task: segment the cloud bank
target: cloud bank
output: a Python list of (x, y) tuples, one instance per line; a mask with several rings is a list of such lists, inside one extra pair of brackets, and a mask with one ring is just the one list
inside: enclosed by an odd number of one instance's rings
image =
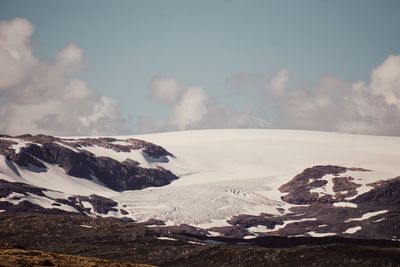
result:
[[(386, 135), (400, 135), (400, 56), (391, 55), (382, 64), (372, 70), (369, 84), (363, 81), (345, 82), (333, 77), (325, 77), (316, 86), (305, 88), (294, 86), (289, 86), (290, 79), (288, 70), (282, 69), (271, 76), (261, 74), (241, 72), (228, 78), (226, 83), (228, 90), (233, 90), (238, 98), (246, 97), (251, 90), (259, 92), (255, 96), (260, 99), (253, 99), (254, 106), (248, 106), (247, 110), (238, 111), (231, 108), (226, 104), (221, 103), (207, 95), (204, 89), (200, 87), (183, 87), (182, 83), (173, 78), (156, 77), (152, 83), (163, 84), (169, 90), (162, 90), (169, 93), (161, 97), (172, 106), (170, 117), (166, 121), (157, 123), (150, 131), (179, 130), (217, 128), (279, 128), (328, 131), (361, 134)], [(254, 110), (267, 110), (269, 114), (274, 114), (267, 119), (262, 114), (254, 112)], [(160, 91), (152, 89), (154, 99), (160, 99)]]
[(278, 127), (313, 130), (320, 130), (351, 133), (382, 135), (400, 135), (400, 56), (389, 56), (383, 63), (372, 71), (370, 82), (368, 83), (362, 81), (350, 82), (344, 82), (336, 78), (330, 77), (324, 78), (316, 87), (309, 90), (302, 90), (295, 88), (280, 98), (281, 103), (278, 107), (278, 115), (273, 125)]
[[(133, 127), (138, 132), (150, 132), (217, 128), (281, 128), (330, 131), (363, 134), (386, 135), (400, 135), (400, 55), (391, 55), (372, 71), (369, 81), (344, 82), (337, 78), (327, 76), (314, 86), (300, 86), (292, 80), (288, 69), (282, 69), (271, 75), (247, 72), (238, 73), (227, 79), (225, 89), (240, 100), (250, 97), (250, 101), (243, 101), (242, 108), (233, 108), (231, 100), (217, 99), (201, 86), (195, 85), (188, 86), (172, 76), (157, 76), (150, 80), (149, 92), (154, 102), (164, 106), (167, 112), (163, 119), (153, 119), (150, 114), (135, 114), (138, 119)], [(85, 66), (84, 52), (73, 43), (58, 52), (52, 60), (44, 61), (35, 56), (32, 49), (31, 38), (35, 28), (28, 20), (17, 18), (12, 20), (0, 22), (0, 115), (2, 119), (0, 126), (0, 132), (10, 134), (33, 133), (43, 133), (57, 135), (102, 135), (127, 133), (130, 128), (120, 114), (118, 103), (112, 98), (98, 94), (78, 76)]]
[(58, 135), (88, 135), (115, 134), (124, 132), (124, 123), (119, 111), (118, 105), (114, 99), (97, 94), (81, 79), (77, 78), (84, 65), (83, 51), (73, 43), (58, 52), (52, 61), (48, 62), (39, 59), (33, 54), (30, 38), (34, 31), (34, 27), (28, 20), (17, 18), (10, 21), (0, 22), (0, 116), (2, 120), (0, 127), (0, 132), (12, 134), (31, 133), (44, 133)]
[(255, 114), (250, 108), (243, 111), (239, 111), (228, 107), (224, 104), (219, 102), (208, 94), (201, 86), (185, 86), (175, 78), (170, 76), (157, 76), (152, 79), (149, 87), (153, 100), (167, 104), (170, 112), (166, 120), (156, 122), (152, 119), (144, 116), (139, 119), (137, 126), (139, 132), (170, 131), (218, 128), (263, 128), (268, 127), (268, 123), (255, 115)]

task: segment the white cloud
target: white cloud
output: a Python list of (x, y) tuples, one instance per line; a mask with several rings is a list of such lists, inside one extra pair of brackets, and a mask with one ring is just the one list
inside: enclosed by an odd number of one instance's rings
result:
[[(160, 101), (160, 98), (170, 104), (170, 113), (164, 121), (155, 121), (148, 117), (141, 116), (137, 123), (137, 128), (141, 131), (149, 132), (156, 131), (189, 130), (194, 129), (227, 128), (254, 128), (267, 127), (268, 123), (261, 119), (250, 109), (239, 111), (233, 109), (217, 101), (212, 96), (211, 98), (202, 87), (198, 86), (184, 87), (181, 82), (173, 78), (155, 78), (151, 80), (153, 85), (150, 88), (154, 99)], [(161, 94), (160, 91), (165, 92), (179, 92), (178, 94), (172, 93)], [(170, 89), (164, 90), (166, 88), (179, 88), (179, 91)], [(175, 97), (170, 98), (171, 94)]]
[(207, 111), (207, 104), (208, 98), (204, 90), (200, 87), (189, 87), (183, 95), (179, 102), (175, 107), (170, 122), (173, 125), (177, 126), (179, 130), (184, 130), (188, 125), (201, 119), (201, 118)]
[(71, 71), (73, 75), (73, 73), (79, 71), (83, 66), (84, 61), (83, 54), (83, 50), (75, 45), (76, 44), (69, 44), (68, 46), (63, 49), (57, 54), (55, 59), (55, 63), (53, 67), (58, 68), (64, 72), (64, 75), (68, 74), (67, 71)]
[(183, 87), (179, 81), (172, 77), (158, 76), (153, 78), (150, 82), (150, 88), (152, 96), (156, 100), (169, 105), (176, 103), (180, 95), (183, 90)]
[(390, 104), (395, 104), (400, 110), (400, 55), (395, 56), (393, 55), (387, 58), (380, 66), (373, 70), (372, 74), (370, 87), (372, 88), (372, 92), (375, 94), (384, 96), (387, 103)]
[(33, 25), (28, 20), (18, 18), (0, 23), (0, 82), (0, 96), (1, 100), (0, 115), (2, 119), (0, 126), (0, 131), (11, 134), (32, 133), (44, 133), (58, 135), (70, 135), (113, 134), (120, 133), (125, 130), (124, 123), (120, 115), (117, 103), (111, 98), (99, 95), (84, 82), (76, 77), (84, 66), (83, 51), (74, 44), (70, 44), (59, 52), (51, 62), (41, 60), (33, 55), (31, 47), (30, 38), (34, 30)]
[(228, 107), (221, 103), (214, 102), (207, 105), (207, 111), (200, 119), (193, 122), (186, 126), (186, 129), (206, 129), (229, 128), (267, 128), (271, 125), (269, 123), (262, 119), (250, 109), (239, 111), (234, 110)]
[(18, 18), (13, 20), (0, 22), (0, 70), (1, 68), (0, 77), (0, 90), (5, 90), (23, 80), (28, 73), (30, 69), (32, 69), (36, 62), (33, 56), (30, 48), (29, 39), (35, 28), (27, 20)]
[[(386, 63), (389, 61), (385, 60), (384, 64), (372, 71), (371, 83), (367, 85), (363, 82), (346, 83), (334, 78), (325, 78), (317, 87), (310, 90), (293, 90), (282, 98), (281, 104), (278, 108), (278, 117), (273, 126), (299, 129), (320, 130), (363, 134), (386, 135), (400, 135), (400, 110), (397, 105), (399, 99), (396, 94), (397, 92), (396, 82), (400, 79), (400, 73), (394, 74), (392, 68), (387, 68)], [(387, 75), (388, 71), (392, 75)]]
[(269, 86), (274, 94), (278, 96), (280, 96), (284, 94), (289, 77), (288, 71), (285, 69), (281, 69), (281, 70), (276, 73), (276, 74), (271, 80), (269, 84)]
[[(286, 128), (312, 130), (317, 130), (363, 134), (388, 135), (400, 135), (400, 56), (389, 56), (382, 64), (371, 72), (371, 82), (367, 84), (361, 81), (351, 82), (345, 82), (333, 77), (326, 77), (315, 86), (306, 88), (293, 86), (289, 87), (289, 75), (287, 69), (282, 69), (273, 75), (248, 73), (244, 72), (234, 75), (227, 80), (226, 85), (234, 91), (234, 95), (240, 99), (252, 97), (252, 101), (246, 103), (260, 103), (260, 106), (248, 106), (245, 110), (238, 111), (226, 105), (207, 95), (205, 90), (199, 87), (180, 88), (181, 96), (173, 101), (170, 118), (163, 122), (154, 123), (163, 130), (177, 130), (215, 128)], [(255, 90), (265, 95), (258, 98)], [(181, 84), (174, 79), (172, 84)], [(254, 107), (258, 111), (254, 113)]]
[[(261, 103), (260, 110), (269, 115), (270, 124), (271, 128), (285, 128), (342, 132), (362, 134), (387, 135), (400, 135), (400, 55), (391, 55), (383, 63), (372, 71), (369, 85), (364, 81), (345, 82), (333, 77), (325, 77), (315, 86), (288, 86), (289, 77), (287, 69), (282, 69), (272, 76), (266, 74), (240, 73), (229, 78), (227, 82), (227, 87), (232, 89), (239, 98), (248, 97), (250, 89), (264, 93)], [(257, 103), (257, 99), (253, 99), (253, 103)]]
[[(371, 72), (371, 78), (369, 83), (361, 81), (345, 82), (333, 77), (327, 77), (315, 86), (306, 88), (294, 86), (297, 82), (289, 81), (289, 72), (283, 68), (273, 75), (242, 72), (227, 79), (226, 86), (234, 90), (230, 96), (237, 97), (243, 107), (234, 109), (226, 102), (222, 102), (209, 95), (203, 87), (185, 86), (175, 78), (168, 76), (158, 76), (151, 80), (149, 88), (153, 99), (164, 104), (169, 112), (163, 120), (158, 121), (145, 116), (139, 117), (136, 127), (141, 131), (158, 131), (215, 128), (262, 128), (269, 127), (334, 131), (365, 134), (400, 135), (400, 55), (392, 55)], [(53, 60), (45, 61), (38, 58), (33, 54), (30, 39), (34, 31), (34, 26), (27, 20), (18, 18), (0, 23), (0, 115), (2, 119), (0, 131), (11, 134), (30, 133), (44, 133), (58, 135), (84, 135), (119, 134), (126, 131), (126, 123), (121, 117), (118, 104), (114, 99), (97, 94), (85, 81), (78, 78), (81, 70), (85, 67), (84, 51), (74, 44), (69, 45), (56, 54)]]

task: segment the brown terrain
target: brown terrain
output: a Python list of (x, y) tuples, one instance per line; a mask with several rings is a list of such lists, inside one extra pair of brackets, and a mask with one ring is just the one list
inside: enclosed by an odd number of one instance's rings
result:
[(50, 266), (69, 267), (73, 266), (78, 267), (95, 267), (99, 266), (120, 267), (150, 267), (153, 265), (141, 264), (134, 264), (130, 263), (114, 262), (102, 259), (90, 257), (85, 257), (54, 253), (50, 253), (34, 250), (26, 250), (9, 247), (0, 247), (0, 267), (23, 267), (46, 266)]
[[(80, 266), (79, 261), (86, 263), (93, 261), (94, 266), (118, 266), (98, 259), (122, 263), (145, 264), (160, 266), (291, 266), (357, 266), (400, 266), (400, 243), (391, 241), (351, 240), (346, 239), (312, 238), (289, 239), (284, 237), (266, 237), (249, 242), (222, 238), (214, 239), (181, 234), (173, 234), (167, 235), (133, 222), (112, 218), (93, 218), (81, 215), (53, 215), (25, 214), (0, 215), (0, 244), (3, 248), (2, 257), (8, 258), (6, 262), (21, 260), (21, 262), (31, 259), (39, 262), (39, 266), (63, 266), (64, 262), (69, 262), (69, 266)], [(58, 254), (64, 254), (88, 257), (90, 258), (78, 258), (61, 255), (62, 260), (56, 261)], [(55, 265), (43, 265), (49, 264), (48, 258)], [(47, 252), (30, 252), (34, 250)]]

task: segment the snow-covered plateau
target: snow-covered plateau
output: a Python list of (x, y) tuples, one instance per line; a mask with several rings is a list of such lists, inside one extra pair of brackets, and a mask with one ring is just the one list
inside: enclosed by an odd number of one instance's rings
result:
[[(311, 131), (256, 129), (223, 129), (174, 132), (129, 136), (102, 137), (101, 142), (93, 137), (65, 137), (52, 141), (72, 153), (86, 152), (90, 156), (88, 171), (89, 179), (82, 179), (83, 168), (76, 171), (71, 166), (68, 170), (58, 162), (52, 164), (35, 154), (33, 158), (43, 163), (44, 167), (40, 168), (31, 164), (18, 164), (16, 160), (7, 159), (12, 153), (0, 155), (0, 178), (7, 181), (24, 183), (56, 191), (66, 196), (77, 195), (87, 196), (94, 194), (108, 198), (118, 203), (118, 210), (108, 212), (105, 216), (129, 217), (142, 223), (152, 219), (163, 221), (166, 226), (186, 224), (206, 229), (235, 225), (246, 228), (246, 236), (251, 237), (260, 233), (269, 233), (299, 224), (315, 224), (316, 231), (303, 231), (304, 235), (319, 236), (335, 235), (339, 230), (332, 232), (332, 226), (325, 230), (324, 215), (311, 213), (310, 206), (326, 205), (335, 210), (344, 209), (349, 211), (349, 215), (340, 220), (347, 225), (339, 233), (351, 234), (360, 232), (361, 226), (350, 224), (370, 218), (362, 214), (373, 214), (376, 221), (386, 208), (371, 209), (359, 199), (361, 195), (369, 192), (384, 181), (400, 176), (400, 137), (369, 136)], [(128, 188), (124, 180), (115, 185), (113, 179), (122, 174), (117, 171), (110, 172), (103, 179), (100, 174), (102, 168), (116, 170), (127, 168), (126, 173), (131, 173), (134, 168), (140, 167), (140, 171), (130, 178), (131, 183)], [(14, 149), (14, 154), (37, 141), (33, 138), (23, 138), (3, 136), (0, 141), (10, 142), (8, 149)], [(282, 218), (276, 222), (242, 223), (243, 216), (250, 218)], [(339, 170), (310, 169), (314, 176), (305, 179), (303, 171), (314, 166), (338, 166)], [(150, 178), (145, 181), (145, 186), (137, 184), (134, 179), (143, 174)], [(155, 177), (166, 177), (171, 177), (161, 183), (154, 182)], [(108, 158), (114, 159), (112, 167), (102, 161)], [(20, 203), (11, 197), (0, 199), (12, 203)], [(37, 199), (30, 194), (26, 201)], [(42, 141), (36, 143), (38, 147), (45, 146)], [(237, 224), (232, 224), (232, 219), (240, 220)], [(47, 208), (51, 203), (46, 199)], [(296, 184), (296, 192), (291, 189)], [(136, 140), (147, 141), (142, 144)], [(357, 214), (358, 207), (363, 208)], [(40, 201), (34, 201), (40, 206)]]
[[(368, 136), (308, 131), (280, 130), (227, 129), (229, 130), (207, 130), (163, 133), (135, 136), (136, 138), (158, 144), (174, 154), (176, 158), (160, 165), (181, 177), (169, 185), (158, 188), (149, 188), (138, 191), (127, 191), (112, 197), (129, 207), (136, 219), (145, 220), (151, 218), (198, 225), (225, 225), (224, 220), (236, 214), (257, 214), (264, 213), (279, 214), (278, 208), (286, 209), (293, 205), (282, 202), (279, 187), (307, 168), (317, 165), (333, 165), (365, 168), (372, 172), (353, 172), (353, 176), (361, 185), (359, 194), (368, 191), (368, 183), (395, 177), (400, 175), (400, 138), (395, 137)], [(330, 192), (328, 187), (320, 192), (326, 191)]]

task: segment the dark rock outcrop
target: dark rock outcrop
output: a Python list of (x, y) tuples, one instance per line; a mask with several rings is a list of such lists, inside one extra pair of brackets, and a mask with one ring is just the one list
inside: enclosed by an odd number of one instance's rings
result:
[(387, 206), (391, 206), (400, 207), (400, 177), (398, 177), (393, 179), (379, 183), (378, 183), (374, 189), (355, 198), (352, 202), (357, 204), (361, 204), (368, 203), (374, 206), (380, 206), (382, 205)]
[[(75, 206), (70, 203), (64, 203), (54, 200), (54, 204), (52, 208), (46, 208), (39, 205), (33, 203), (27, 200), (31, 197), (42, 197), (47, 198), (44, 192), (49, 190), (22, 183), (10, 182), (0, 179), (0, 210), (3, 210), (3, 212), (13, 213), (20, 212), (35, 212), (49, 214), (61, 214), (70, 213), (64, 210), (59, 209), (57, 203), (65, 204), (69, 204), (79, 212), (83, 212), (79, 208)], [(16, 203), (12, 203), (6, 200), (7, 198)]]
[(283, 224), (283, 220), (281, 217), (273, 216), (264, 216), (260, 215), (258, 216), (241, 214), (243, 215), (237, 215), (232, 217), (228, 222), (233, 225), (236, 226), (240, 226), (244, 228), (247, 228), (260, 225), (267, 227), (269, 229), (273, 229), (276, 225)]
[[(360, 168), (349, 168), (331, 165), (322, 165), (305, 169), (303, 172), (297, 175), (290, 181), (279, 188), (282, 193), (288, 193), (282, 197), (282, 200), (289, 203), (301, 205), (315, 203), (333, 203), (348, 197), (355, 196), (357, 192), (356, 189), (361, 186), (352, 181), (353, 177), (340, 177), (338, 176), (349, 170), (354, 171), (363, 172), (368, 170)], [(337, 177), (332, 178), (333, 186), (332, 191), (333, 189), (334, 194), (319, 194), (310, 190), (317, 189), (327, 185), (327, 181), (320, 179), (329, 174)]]
[[(65, 195), (65, 198), (53, 198), (46, 195), (46, 191), (55, 192), (47, 189), (22, 183), (10, 182), (0, 179), (0, 210), (7, 213), (25, 212), (29, 212), (49, 214), (67, 214), (71, 213), (88, 214), (93, 214), (100, 215), (107, 214), (111, 211), (116, 213), (120, 212), (123, 216), (129, 214), (125, 209), (123, 212), (117, 208), (118, 204), (116, 201), (105, 197), (93, 194), (89, 196), (79, 196), (81, 195), (71, 196)], [(32, 197), (36, 199), (43, 198), (49, 201), (53, 201), (51, 208), (32, 203), (30, 199)], [(60, 208), (61, 204), (69, 206), (76, 212), (64, 210)], [(86, 208), (83, 202), (89, 202), (93, 208)]]
[(322, 166), (314, 166), (314, 167), (305, 169), (303, 172), (297, 175), (289, 182), (281, 186), (279, 189), (282, 193), (289, 193), (281, 198), (282, 200), (289, 203), (302, 205), (303, 204), (308, 204), (317, 202), (324, 203), (334, 203), (333, 197), (328, 195), (320, 197), (317, 193), (311, 193), (310, 190), (314, 188), (320, 187), (326, 184), (326, 181), (319, 180), (324, 176), (328, 174), (338, 175), (345, 172), (347, 168), (339, 166), (327, 165)]
[[(93, 194), (89, 196), (78, 196), (77, 195), (76, 200), (83, 209), (84, 209), (84, 205), (81, 203), (85, 201), (89, 203), (93, 206), (93, 211), (100, 214), (107, 214), (109, 211), (118, 212), (118, 209), (116, 208), (118, 204), (117, 202), (111, 199)], [(88, 211), (91, 212), (91, 210)]]
[(44, 163), (58, 166), (64, 169), (68, 175), (80, 178), (91, 180), (95, 178), (102, 183), (114, 190), (118, 191), (142, 189), (147, 187), (156, 186), (164, 186), (179, 178), (171, 172), (162, 168), (142, 168), (139, 163), (131, 159), (121, 162), (111, 158), (105, 157), (99, 157), (83, 149), (79, 151), (73, 148), (83, 148), (89, 146), (99, 146), (113, 150), (117, 152), (128, 152), (132, 150), (142, 149), (145, 156), (155, 161), (165, 162), (168, 161), (167, 156), (174, 156), (162, 147), (144, 141), (133, 139), (127, 139), (125, 142), (127, 146), (112, 142), (121, 141), (114, 138), (90, 138), (71, 140), (42, 135), (30, 136), (32, 135), (24, 135), (18, 137), (26, 142), (32, 142), (23, 147), (17, 152), (10, 147), (18, 143), (7, 140), (0, 140), (0, 154), (4, 154), (7, 160), (35, 172), (45, 172), (47, 168)]

